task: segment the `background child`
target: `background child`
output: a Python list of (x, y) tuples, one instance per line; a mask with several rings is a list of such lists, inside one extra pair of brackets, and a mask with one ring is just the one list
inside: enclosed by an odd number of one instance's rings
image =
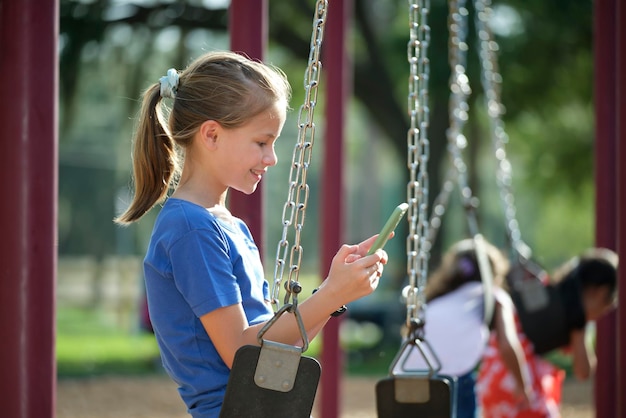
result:
[[(564, 325), (570, 337), (566, 347), (573, 357), (573, 372), (578, 378), (585, 379), (589, 377), (595, 367), (595, 356), (591, 347), (586, 343), (585, 332), (587, 322), (596, 320), (615, 306), (617, 281), (617, 256), (614, 252), (604, 249), (590, 249), (582, 255), (567, 262), (555, 272), (553, 280), (563, 306), (565, 318)], [(530, 404), (522, 404), (512, 389), (511, 377), (507, 369), (503, 368), (501, 356), (493, 349), (487, 350), (480, 368), (477, 388), (484, 417), (560, 417), (559, 407), (562, 383), (565, 373), (543, 359), (534, 350), (533, 345), (524, 333), (516, 313), (517, 330), (531, 374), (532, 383), (535, 395)], [(554, 330), (558, 334), (562, 330)], [(491, 340), (490, 347), (495, 343)]]
[[(156, 220), (144, 263), (144, 272), (149, 312), (165, 369), (179, 387), (179, 393), (194, 418), (218, 417), (235, 352), (245, 344), (257, 344), (257, 332), (273, 315), (269, 292), (258, 250), (248, 228), (243, 221), (232, 216), (225, 205), (229, 188), (249, 194), (253, 192), (269, 167), (277, 163), (274, 145), (284, 125), (290, 92), (289, 85), (282, 71), (230, 52), (213, 52), (201, 56), (180, 73), (173, 69), (145, 92), (135, 136), (133, 153), (134, 197), (129, 207), (116, 221), (122, 225), (136, 221), (157, 204), (165, 201)], [(308, 337), (313, 338), (337, 308), (376, 290), (387, 254), (382, 250), (365, 257), (376, 236), (356, 245), (343, 245), (334, 257), (327, 277), (317, 292), (298, 306)], [(266, 339), (296, 345), (301, 337), (296, 321), (284, 315), (265, 334)], [(164, 98), (173, 100), (167, 124), (162, 103)]]
[(425, 338), (441, 362), (441, 374), (457, 377), (456, 388), (457, 393), (456, 418), (472, 418), (476, 416), (475, 377), (475, 370), (482, 357), (491, 332), (497, 342), (497, 348), (506, 360), (506, 364), (513, 372), (515, 386), (524, 397), (530, 396), (530, 386), (520, 343), (515, 332), (512, 301), (507, 293), (501, 287), (509, 270), (509, 262), (497, 248), (485, 241), (485, 247), (492, 271), (495, 304), (492, 321), (488, 326), (484, 319), (484, 289), (476, 255), (474, 239), (465, 239), (454, 244), (444, 255), (439, 266), (429, 277), (425, 291), (428, 303), (425, 313)]

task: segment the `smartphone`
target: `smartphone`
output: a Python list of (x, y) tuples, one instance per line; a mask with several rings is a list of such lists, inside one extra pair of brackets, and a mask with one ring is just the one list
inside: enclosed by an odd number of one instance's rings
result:
[(379, 235), (366, 255), (372, 255), (377, 249), (382, 249), (388, 240), (390, 235), (395, 229), (404, 215), (407, 211), (410, 206), (406, 203), (400, 203), (394, 210), (383, 227), (379, 234)]

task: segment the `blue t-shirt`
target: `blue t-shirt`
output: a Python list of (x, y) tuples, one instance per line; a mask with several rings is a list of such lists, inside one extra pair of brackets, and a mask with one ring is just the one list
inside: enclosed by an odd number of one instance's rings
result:
[(144, 262), (144, 272), (150, 317), (166, 371), (178, 385), (180, 394), (194, 418), (218, 418), (230, 370), (222, 360), (199, 318), (215, 309), (241, 303), (250, 325), (266, 321), (272, 317), (273, 311), (266, 301), (270, 299), (268, 283), (265, 279), (259, 252), (245, 223), (239, 219), (231, 217), (229, 221), (216, 216), (203, 207), (180, 199), (170, 198), (164, 205), (157, 218)]

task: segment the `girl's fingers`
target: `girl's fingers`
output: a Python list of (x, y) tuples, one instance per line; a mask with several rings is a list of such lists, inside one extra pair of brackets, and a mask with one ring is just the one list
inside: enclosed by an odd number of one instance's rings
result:
[(382, 271), (383, 273), (384, 268), (383, 264), (380, 262), (378, 262), (372, 266), (366, 267), (365, 272), (366, 270), (366, 275), (370, 280), (374, 278), (376, 279), (382, 276)]
[(378, 236), (378, 234), (376, 234), (358, 244), (358, 253), (362, 256), (364, 256), (373, 244), (376, 239)]

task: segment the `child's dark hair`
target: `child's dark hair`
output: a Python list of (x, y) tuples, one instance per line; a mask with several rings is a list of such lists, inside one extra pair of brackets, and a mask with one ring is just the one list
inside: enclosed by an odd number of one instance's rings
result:
[(617, 279), (618, 255), (614, 252), (608, 249), (602, 248), (594, 248), (586, 251), (580, 256), (570, 259), (555, 271), (552, 281), (555, 283), (573, 280), (577, 281), (583, 290), (590, 287), (607, 287), (612, 301), (617, 297)]
[[(454, 244), (444, 255), (441, 264), (432, 274), (429, 279), (425, 290), (426, 298), (429, 301), (455, 290), (464, 284), (470, 282), (480, 282), (482, 280), (476, 256), (474, 239), (465, 239)], [(498, 248), (485, 241), (485, 246), (492, 270), (493, 278), (495, 286), (502, 286), (510, 267), (509, 261)]]
[[(153, 84), (145, 91), (134, 140), (133, 159), (134, 197), (128, 209), (115, 220), (118, 224), (127, 224), (138, 220), (156, 204), (164, 200), (170, 188), (174, 187), (181, 170), (181, 156), (189, 145), (201, 124), (208, 120), (214, 120), (227, 129), (240, 127), (258, 114), (276, 104), (287, 107), (291, 92), (289, 84), (283, 72), (278, 69), (247, 58), (237, 53), (225, 51), (207, 53), (197, 59), (179, 74), (174, 70), (167, 74), (175, 79), (175, 85), (170, 85), (168, 94), (163, 95), (160, 83)], [(163, 97), (173, 98), (172, 109), (168, 112), (162, 102)]]

